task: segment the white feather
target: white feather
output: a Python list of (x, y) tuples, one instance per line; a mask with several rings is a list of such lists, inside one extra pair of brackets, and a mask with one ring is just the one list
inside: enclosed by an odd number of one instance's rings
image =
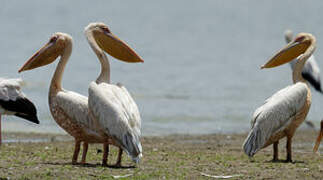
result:
[(22, 80), (20, 79), (8, 79), (0, 78), (0, 99), (5, 101), (9, 101), (10, 100), (14, 101), (19, 97), (25, 97), (25, 95), (21, 92), (20, 88), (21, 89)]
[(94, 115), (98, 123), (101, 127), (101, 133), (107, 136), (113, 137), (118, 144), (123, 149), (130, 155), (135, 162), (138, 162), (142, 154), (142, 149), (140, 141), (141, 131), (141, 120), (138, 108), (136, 104), (125, 87), (120, 84), (115, 85), (104, 83), (100, 83), (99, 85), (92, 81), (89, 88), (89, 107)]
[(248, 156), (252, 156), (263, 147), (270, 138), (270, 137), (274, 135), (288, 126), (290, 122), (294, 119), (296, 114), (304, 105), (306, 101), (308, 91), (305, 83), (297, 83), (281, 90), (276, 93), (271, 97), (265, 101), (265, 103), (254, 112), (252, 121), (251, 122), (251, 130), (243, 145), (243, 149)]
[(100, 136), (97, 131), (95, 131), (96, 128), (94, 122), (90, 117), (89, 115), (88, 102), (88, 98), (75, 92), (69, 91), (64, 90), (57, 93), (55, 97), (55, 101), (57, 101), (57, 106), (58, 106), (65, 111), (64, 112), (71, 118), (69, 120), (74, 124), (81, 125), (79, 126), (83, 127), (83, 132), (89, 134), (87, 135), (96, 136), (100, 140)]

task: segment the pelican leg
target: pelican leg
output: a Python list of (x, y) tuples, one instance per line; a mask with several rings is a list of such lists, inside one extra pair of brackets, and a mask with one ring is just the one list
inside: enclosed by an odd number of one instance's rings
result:
[(287, 136), (287, 141), (286, 145), (287, 153), (287, 157), (286, 162), (292, 162), (292, 145), (291, 147), (292, 141), (292, 136)]
[(273, 160), (271, 161), (276, 162), (278, 161), (278, 147), (279, 141), (275, 141), (277, 142), (274, 142), (273, 147), (273, 154), (274, 152), (273, 156)]
[(321, 140), (323, 136), (323, 119), (321, 122), (321, 126), (319, 134), (316, 141), (315, 145), (313, 149), (313, 152), (316, 153), (317, 152), (320, 145)]
[(72, 164), (74, 165), (77, 164), (78, 155), (80, 150), (80, 144), (81, 142), (77, 140), (75, 140), (75, 147), (73, 156), (72, 160)]
[(123, 150), (120, 148), (119, 147), (118, 157), (117, 161), (115, 165), (115, 167), (121, 167), (121, 163)]
[(82, 157), (81, 164), (86, 164), (86, 157), (88, 149), (88, 143), (86, 142), (83, 143), (83, 148)]
[(107, 166), (108, 157), (109, 153), (109, 144), (105, 143), (103, 145), (104, 150), (102, 162), (102, 166)]

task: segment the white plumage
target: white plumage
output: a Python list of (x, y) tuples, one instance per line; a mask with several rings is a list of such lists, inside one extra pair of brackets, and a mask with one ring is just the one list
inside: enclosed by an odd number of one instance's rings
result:
[(0, 78), (0, 99), (5, 101), (9, 101), (10, 100), (14, 101), (18, 98), (16, 97), (25, 97), (25, 96), (21, 91), (22, 79), (8, 79)]
[(249, 134), (244, 143), (243, 148), (248, 156), (252, 156), (258, 151), (266, 146), (271, 144), (265, 144), (269, 141), (270, 137), (275, 137), (275, 135), (279, 133), (285, 129), (294, 120), (296, 115), (301, 109), (304, 105), (306, 101), (308, 91), (307, 90), (306, 84), (300, 82), (293, 85), (287, 87), (279, 91), (265, 101), (265, 103), (254, 112), (252, 121), (251, 122), (251, 130)]
[[(85, 141), (89, 143), (94, 143), (103, 142), (103, 138), (95, 131), (95, 126), (94, 122), (89, 115), (88, 102), (88, 98), (75, 92), (63, 90), (64, 91), (59, 91), (56, 95), (54, 100), (51, 101), (55, 101), (58, 103), (53, 103), (57, 106), (50, 107), (54, 109), (59, 108), (63, 110), (64, 112), (68, 117), (65, 122), (68, 122), (68, 124), (64, 125), (64, 120), (59, 123), (63, 128), (69, 132), (70, 131), (74, 131), (77, 129), (71, 129), (70, 124), (76, 124), (81, 128), (77, 130), (80, 131), (85, 135), (80, 135), (80, 139)], [(77, 133), (70, 132), (73, 135)]]
[(103, 137), (96, 131), (96, 125), (89, 114), (88, 103), (88, 98), (75, 92), (64, 90), (61, 84), (63, 73), (66, 65), (72, 52), (72, 38), (70, 35), (63, 33), (55, 33), (51, 38), (48, 43), (29, 59), (19, 71), (19, 72), (32, 69), (46, 65), (53, 62), (60, 56), (59, 64), (58, 63), (50, 85), (49, 96), (49, 106), (52, 115), (57, 124), (75, 138), (75, 146), (72, 163), (76, 165), (77, 161), (81, 142), (83, 142), (83, 153), (81, 163), (86, 163), (86, 156), (88, 148), (88, 143), (103, 143), (104, 141)]
[[(116, 166), (121, 166), (121, 159), (123, 149), (127, 152), (134, 162), (138, 163), (142, 154), (142, 147), (140, 142), (141, 130), (141, 120), (138, 108), (135, 102), (125, 87), (120, 84), (114, 85), (110, 83), (110, 65), (107, 57), (104, 51), (116, 58), (128, 62), (143, 62), (142, 58), (124, 42), (114, 35), (104, 23), (90, 23), (85, 29), (85, 34), (92, 49), (97, 56), (101, 64), (101, 73), (95, 82), (91, 82), (89, 89), (89, 108), (94, 120), (98, 126), (100, 134), (110, 140), (109, 142), (104, 144), (104, 157), (108, 156), (108, 148), (110, 143), (119, 147), (119, 153)], [(103, 161), (104, 166), (107, 161)]]
[(125, 87), (120, 84), (115, 85), (104, 83), (96, 84), (95, 82), (91, 82), (89, 89), (89, 107), (101, 126), (100, 131), (103, 135), (113, 137), (118, 146), (125, 150), (132, 158), (137, 163), (142, 155), (141, 156), (142, 149), (141, 144), (139, 140), (141, 135), (140, 128), (141, 130), (141, 120), (138, 108), (136, 104), (128, 92)]

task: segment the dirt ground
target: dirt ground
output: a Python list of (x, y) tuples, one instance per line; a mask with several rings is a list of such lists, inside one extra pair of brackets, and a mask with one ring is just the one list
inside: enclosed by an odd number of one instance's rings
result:
[[(125, 179), (211, 179), (220, 178), (217, 176), (233, 176), (232, 179), (323, 179), (323, 155), (312, 153), (313, 146), (317, 133), (309, 130), (307, 131), (298, 131), (293, 142), (293, 163), (272, 163), (272, 148), (271, 146), (258, 152), (254, 158), (250, 159), (243, 153), (241, 147), (246, 134), (224, 135), (176, 135), (161, 137), (146, 137), (142, 138), (143, 151), (144, 151), (142, 161), (137, 165), (133, 164), (125, 153), (123, 159), (122, 168), (106, 167), (101, 167), (102, 151), (102, 145), (98, 144), (90, 145), (87, 158), (88, 165), (72, 165), (71, 161), (74, 145), (73, 140), (70, 136), (58, 135), (30, 134), (12, 133), (3, 133), (5, 141), (0, 148), (0, 177), (6, 179), (116, 179), (120, 178)], [(284, 160), (286, 158), (285, 141), (281, 141), (279, 146), (280, 152), (280, 159)], [(109, 158), (109, 164), (115, 164), (117, 153), (117, 148), (112, 148)], [(323, 152), (323, 145), (321, 145), (320, 151)], [(13, 142), (15, 138), (20, 142)], [(32, 138), (33, 142), (27, 142)]]

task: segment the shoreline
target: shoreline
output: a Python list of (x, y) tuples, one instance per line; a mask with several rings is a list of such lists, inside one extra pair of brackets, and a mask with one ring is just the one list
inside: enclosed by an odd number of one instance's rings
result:
[[(0, 177), (15, 179), (19, 178), (30, 179), (69, 179), (112, 179), (115, 177), (129, 176), (124, 179), (182, 179), (186, 178), (195, 179), (209, 178), (206, 176), (221, 176), (234, 175), (233, 179), (323, 179), (323, 145), (321, 144), (320, 148), (321, 154), (316, 154), (312, 153), (313, 145), (318, 133), (311, 130), (305, 131), (297, 131), (293, 139), (292, 150), (294, 163), (272, 163), (272, 147), (270, 146), (260, 151), (251, 159), (244, 154), (241, 147), (248, 133), (240, 134), (185, 135), (177, 135), (142, 137), (143, 153), (143, 159), (135, 168), (129, 157), (124, 153), (122, 162), (123, 168), (101, 167), (102, 149), (102, 145), (98, 144), (90, 144), (87, 159), (87, 165), (72, 165), (71, 160), (74, 147), (73, 137), (65, 135), (61, 135), (14, 133), (3, 133), (3, 139), (18, 138), (18, 139), (39, 138), (46, 138), (52, 140), (49, 142), (40, 142), (28, 143), (24, 142), (10, 143), (4, 143), (0, 149)], [(286, 155), (285, 144), (285, 140), (282, 140), (279, 145), (279, 158), (284, 160)], [(117, 148), (111, 147), (110, 149), (109, 164), (114, 164), (117, 156)]]
[[(7, 138), (11, 138), (10, 140), (16, 138), (16, 140), (22, 139), (23, 141), (27, 137), (33, 138), (38, 139), (36, 138), (45, 139), (52, 139), (53, 142), (53, 138), (57, 140), (61, 140), (65, 138), (67, 139), (62, 141), (74, 140), (73, 139), (73, 137), (68, 134), (63, 130), (59, 131), (60, 132), (52, 131), (48, 132), (26, 131), (27, 132), (19, 131), (5, 130), (3, 131), (2, 132), (2, 140), (6, 141)], [(246, 136), (248, 134), (249, 130), (245, 130), (247, 131), (228, 132), (224, 132), (204, 133), (192, 133), (194, 134), (186, 133), (181, 133), (159, 134), (154, 134), (144, 135), (141, 137), (149, 138), (156, 137), (187, 136), (203, 136), (224, 135), (244, 135)], [(299, 132), (315, 132), (319, 130), (319, 126), (314, 126), (313, 124), (309, 125), (308, 126), (305, 122), (302, 126), (297, 129), (296, 134)]]

